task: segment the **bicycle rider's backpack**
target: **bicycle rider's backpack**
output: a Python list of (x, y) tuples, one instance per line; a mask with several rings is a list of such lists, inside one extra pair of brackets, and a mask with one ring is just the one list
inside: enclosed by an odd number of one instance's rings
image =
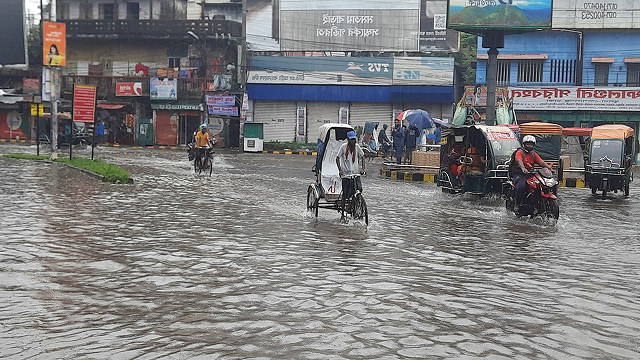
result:
[(524, 151), (523, 148), (519, 148), (513, 152), (510, 159), (508, 170), (508, 175), (511, 179), (514, 176), (517, 170), (518, 166), (515, 160), (515, 156), (518, 151)]

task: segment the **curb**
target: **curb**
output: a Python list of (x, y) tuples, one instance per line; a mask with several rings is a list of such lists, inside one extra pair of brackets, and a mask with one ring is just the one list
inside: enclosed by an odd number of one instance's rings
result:
[[(99, 174), (86, 169), (81, 168), (62, 162), (57, 162), (52, 160), (46, 159), (41, 160), (35, 159), (30, 161), (35, 161), (44, 162), (52, 164), (58, 164), (69, 167), (70, 168), (78, 170), (86, 174), (102, 181), (102, 182), (106, 182), (110, 183), (112, 182), (107, 181), (105, 176)], [(129, 182), (128, 180), (127, 184), (132, 184), (134, 183), (134, 179), (129, 177)], [(115, 184), (119, 183), (120, 182), (116, 182)]]
[(274, 154), (295, 155), (302, 155), (315, 156), (318, 154), (314, 151), (288, 151), (290, 150), (284, 151), (275, 150), (271, 151), (264, 150), (260, 152), (251, 152), (245, 151), (244, 153), (268, 154)]

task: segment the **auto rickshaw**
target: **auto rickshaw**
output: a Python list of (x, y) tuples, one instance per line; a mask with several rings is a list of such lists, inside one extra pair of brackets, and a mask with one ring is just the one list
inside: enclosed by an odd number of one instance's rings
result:
[(482, 196), (491, 193), (500, 194), (502, 190), (502, 183), (508, 180), (508, 166), (512, 153), (519, 148), (520, 144), (515, 134), (509, 127), (501, 126), (472, 125), (468, 126), (451, 127), (442, 130), (442, 136), (439, 171), (437, 179), (437, 186), (441, 187), (443, 192), (454, 193), (469, 193)]
[(534, 122), (520, 124), (520, 136), (521, 138), (527, 135), (533, 135), (536, 139), (535, 151), (545, 162), (562, 167), (560, 160), (562, 144), (563, 127), (554, 123)]
[(634, 132), (632, 128), (624, 125), (619, 125), (609, 124), (594, 127), (591, 132), (591, 137), (587, 159), (585, 166), (585, 180), (594, 195), (599, 191), (602, 191), (602, 199), (606, 198), (607, 192), (612, 191), (624, 191), (624, 195), (628, 197), (630, 183), (633, 179), (633, 175), (631, 170), (633, 163), (634, 145)]

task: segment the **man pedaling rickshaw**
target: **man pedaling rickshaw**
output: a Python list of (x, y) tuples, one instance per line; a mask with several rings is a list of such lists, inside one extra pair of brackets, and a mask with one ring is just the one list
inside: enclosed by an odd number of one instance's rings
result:
[(200, 130), (196, 133), (195, 138), (195, 144), (194, 144), (196, 152), (196, 160), (201, 161), (203, 157), (206, 153), (206, 150), (210, 148), (210, 136), (208, 132), (207, 125), (205, 124), (200, 124)]
[(513, 153), (510, 168), (510, 173), (516, 188), (515, 195), (515, 201), (517, 206), (519, 207), (523, 204), (527, 187), (527, 180), (533, 171), (534, 169), (534, 165), (538, 165), (544, 168), (548, 168), (552, 171), (552, 167), (544, 161), (541, 158), (534, 150), (536, 143), (536, 138), (532, 135), (526, 135), (522, 140), (523, 147), (519, 148)]

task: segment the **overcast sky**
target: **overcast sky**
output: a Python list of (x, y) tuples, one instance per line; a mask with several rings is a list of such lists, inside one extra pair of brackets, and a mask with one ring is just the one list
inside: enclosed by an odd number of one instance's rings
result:
[[(30, 13), (35, 14), (37, 19), (39, 19), (39, 8), (40, 0), (25, 0), (26, 4), (26, 13)], [(49, 0), (43, 0), (43, 4), (46, 6), (49, 2)]]

